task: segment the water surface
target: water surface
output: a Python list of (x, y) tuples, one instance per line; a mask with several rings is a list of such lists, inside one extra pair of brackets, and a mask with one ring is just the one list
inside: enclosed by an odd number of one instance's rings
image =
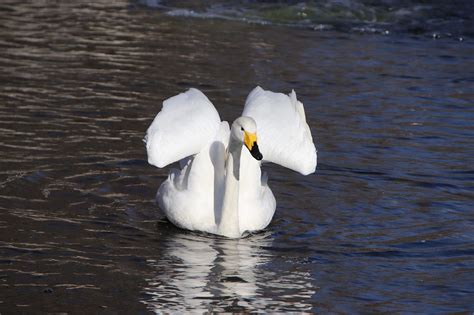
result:
[[(350, 27), (323, 31), (280, 23), (248, 23), (244, 20), (218, 17), (192, 18), (184, 14), (169, 14), (173, 9), (116, 1), (99, 1), (88, 4), (7, 1), (0, 5), (0, 255), (0, 312), (128, 312), (195, 311), (428, 312), (474, 312), (474, 157), (474, 67), (474, 47), (466, 29), (460, 29), (461, 42), (455, 35), (436, 38), (408, 30), (388, 34), (352, 31)], [(276, 165), (265, 165), (278, 204), (272, 224), (263, 232), (237, 241), (178, 230), (166, 221), (154, 201), (155, 192), (169, 171), (148, 166), (142, 136), (161, 106), (162, 100), (192, 87), (200, 88), (212, 100), (224, 120), (231, 121), (240, 115), (247, 93), (256, 85), (282, 93), (295, 89), (306, 108), (306, 115), (318, 148), (318, 172), (305, 177)]]

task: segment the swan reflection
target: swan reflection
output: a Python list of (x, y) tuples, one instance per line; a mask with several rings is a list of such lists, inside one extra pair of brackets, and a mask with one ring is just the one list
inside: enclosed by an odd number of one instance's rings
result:
[(158, 260), (148, 260), (149, 264), (156, 269), (156, 275), (147, 280), (148, 285), (144, 290), (147, 298), (143, 301), (150, 309), (156, 312), (171, 311), (195, 311), (200, 313), (208, 311), (228, 311), (233, 312), (259, 310), (311, 310), (310, 299), (316, 293), (311, 283), (310, 274), (293, 270), (285, 270), (280, 273), (273, 262), (275, 258), (269, 250), (272, 240), (270, 233), (257, 234), (243, 239), (226, 239), (213, 236), (205, 236), (181, 231), (171, 233), (165, 243), (165, 247)]

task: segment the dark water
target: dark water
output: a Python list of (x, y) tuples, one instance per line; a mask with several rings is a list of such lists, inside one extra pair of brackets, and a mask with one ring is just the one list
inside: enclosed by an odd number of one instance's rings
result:
[(474, 2), (470, 0), (452, 0), (448, 1), (420, 0), (313, 0), (309, 1), (289, 0), (282, 1), (254, 0), (237, 1), (219, 0), (208, 1), (190, 0), (137, 0), (138, 4), (159, 10), (170, 16), (177, 16), (210, 19), (208, 18), (241, 21), (254, 24), (268, 24), (304, 28), (320, 31), (335, 30), (345, 32), (390, 34), (395, 33), (407, 33), (438, 38), (442, 37), (451, 38), (463, 41), (466, 36), (474, 37)]
[[(113, 1), (65, 5), (58, 2), (1, 2), (0, 11), (0, 312), (94, 312), (201, 311), (424, 312), (474, 312), (474, 75), (474, 45), (469, 36), (460, 42), (455, 36), (436, 39), (408, 31), (395, 34), (368, 34), (339, 30), (320, 31), (272, 23), (262, 25), (238, 20), (174, 16), (163, 9)], [(304, 103), (319, 153), (317, 174), (305, 177), (272, 164), (266, 166), (278, 204), (273, 222), (264, 232), (237, 241), (180, 231), (165, 220), (154, 202), (154, 194), (168, 172), (147, 165), (142, 137), (164, 99), (193, 86), (205, 91), (226, 121), (239, 116), (247, 93), (258, 83), (267, 89), (287, 92), (294, 88)]]

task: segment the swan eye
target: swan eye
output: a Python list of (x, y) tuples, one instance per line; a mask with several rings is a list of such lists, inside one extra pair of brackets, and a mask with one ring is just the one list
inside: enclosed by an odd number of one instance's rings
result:
[(241, 131), (244, 131), (244, 129), (245, 128), (241, 127)]

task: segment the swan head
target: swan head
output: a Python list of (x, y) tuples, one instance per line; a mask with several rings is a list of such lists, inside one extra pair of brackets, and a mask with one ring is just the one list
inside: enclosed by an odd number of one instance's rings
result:
[(239, 143), (246, 146), (249, 151), (253, 157), (257, 160), (262, 160), (263, 156), (259, 150), (257, 143), (257, 128), (255, 120), (253, 118), (245, 116), (241, 116), (233, 122), (231, 130), (231, 138), (232, 138)]

